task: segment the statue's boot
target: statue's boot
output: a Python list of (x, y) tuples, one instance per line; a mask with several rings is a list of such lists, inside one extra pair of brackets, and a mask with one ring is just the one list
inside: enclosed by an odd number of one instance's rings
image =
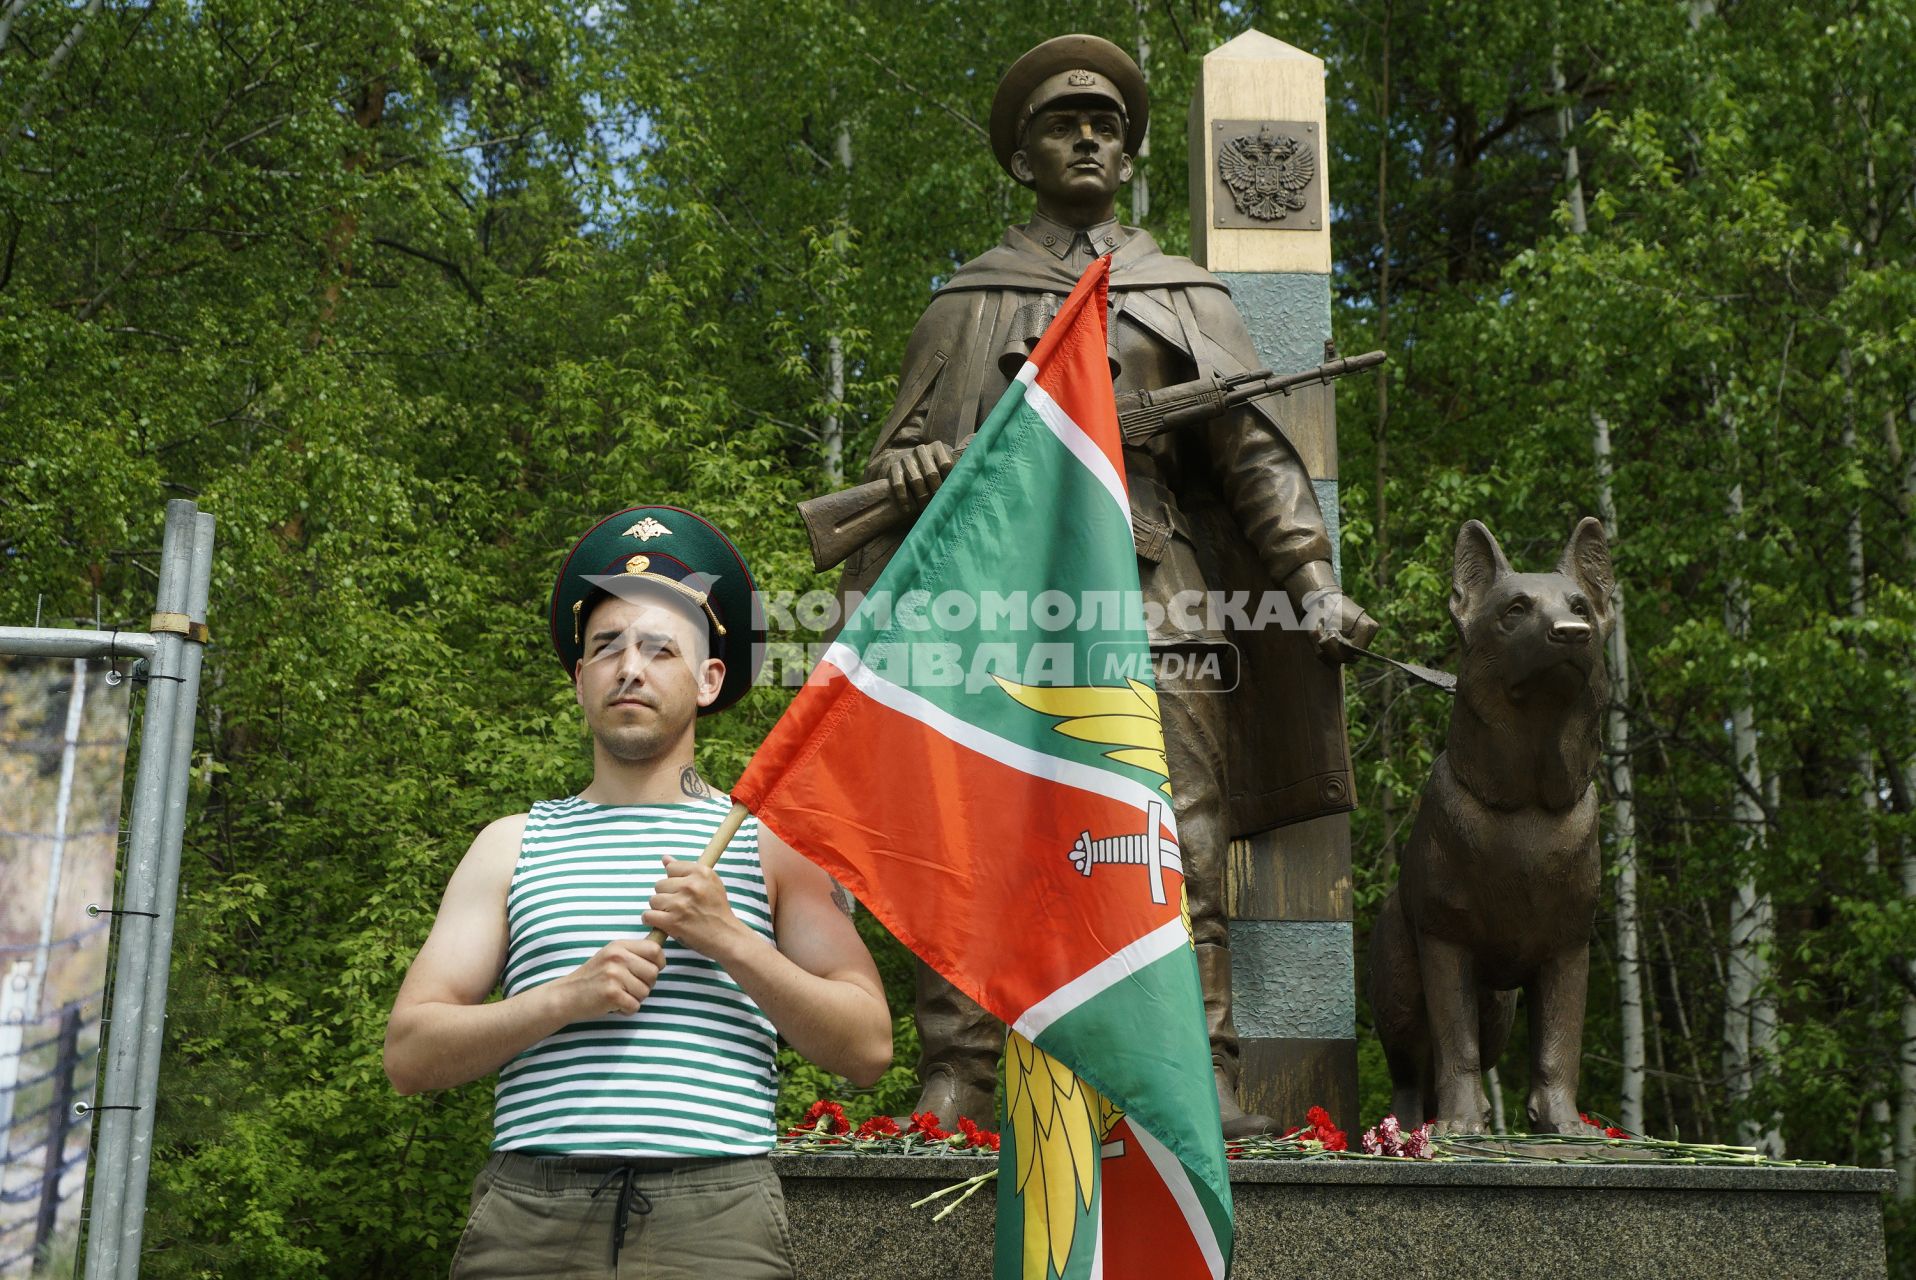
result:
[(1220, 945), (1198, 945), (1196, 949), (1223, 1134), (1227, 1140), (1250, 1137), (1274, 1132), (1277, 1126), (1271, 1117), (1243, 1110), (1238, 1102), (1239, 1058), (1238, 1040), (1231, 1014), (1230, 961), (1228, 948)]
[[(961, 1115), (988, 1130), (998, 1128), (995, 1097), (998, 1063), (1003, 1050), (1005, 1031), (1002, 1023), (920, 960), (917, 965), (917, 1021), (923, 1049), (920, 1062), (921, 1096), (912, 1111), (936, 1115), (940, 1128), (955, 1132)], [(909, 1123), (910, 1117), (898, 1117), (901, 1126)]]
[[(958, 1118), (965, 1117), (986, 1130), (996, 1130), (995, 1083), (988, 1065), (983, 1073), (965, 1071), (961, 1065), (949, 1062), (935, 1062), (921, 1068), (922, 1093), (913, 1109), (915, 1115), (928, 1112), (937, 1117), (938, 1126), (948, 1132), (958, 1132)], [(901, 1127), (909, 1123), (910, 1117), (898, 1117)]]

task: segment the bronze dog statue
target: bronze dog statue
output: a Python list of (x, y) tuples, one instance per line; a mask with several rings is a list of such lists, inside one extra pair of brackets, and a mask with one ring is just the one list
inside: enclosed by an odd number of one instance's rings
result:
[(1437, 1132), (1484, 1132), (1490, 1118), (1481, 1072), (1495, 1065), (1508, 1042), (1518, 988), (1527, 993), (1531, 1066), (1527, 1111), (1531, 1132), (1585, 1132), (1576, 1101), (1592, 926), (1599, 893), (1598, 792), (1593, 780), (1601, 758), (1600, 726), (1609, 693), (1603, 646), (1613, 622), (1614, 577), (1602, 523), (1587, 517), (1577, 525), (1553, 573), (1514, 573), (1486, 526), (1472, 519), (1462, 527), (1456, 544), (1450, 610), (1463, 645), (1461, 667), (1445, 752), (1435, 760), (1402, 860), (1399, 882), (1380, 910), (1371, 944), (1369, 996), (1393, 1081), (1393, 1111), (1404, 1124), (1433, 1120)]

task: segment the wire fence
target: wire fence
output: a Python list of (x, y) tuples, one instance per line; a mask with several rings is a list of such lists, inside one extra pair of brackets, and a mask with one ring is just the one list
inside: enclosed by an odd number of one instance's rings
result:
[(93, 1124), (83, 1109), (94, 1101), (115, 881), (122, 841), (122, 797), (133, 688), (111, 661), (22, 658), (0, 653), (0, 873), (8, 891), (0, 897), (0, 1280), (24, 1277), (72, 1252), (81, 1218)]
[(77, 1223), (80, 1197), (85, 1185), (90, 1129), (82, 1110), (92, 1099), (99, 1052), (100, 1010), (97, 997), (53, 1009), (36, 1021), (0, 1029), (11, 1034), (17, 1027), (25, 1033), (17, 1050), (0, 1054), (0, 1079), (11, 1059), (17, 1074), (11, 1086), (0, 1086), (0, 1108), (11, 1109), (11, 1121), (0, 1138), (0, 1278), (26, 1277), (52, 1249), (63, 1230)]

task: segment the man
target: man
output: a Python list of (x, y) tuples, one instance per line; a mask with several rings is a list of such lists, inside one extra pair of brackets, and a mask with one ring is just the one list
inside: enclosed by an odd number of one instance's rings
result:
[[(1267, 1131), (1272, 1122), (1240, 1110), (1223, 894), (1225, 854), (1230, 838), (1351, 806), (1338, 672), (1310, 656), (1343, 657), (1342, 637), (1366, 644), (1377, 625), (1336, 587), (1330, 541), (1307, 475), (1267, 401), (1224, 415), (1202, 430), (1162, 435), (1124, 451), (1141, 580), (1154, 653), (1179, 657), (1160, 666), (1159, 693), (1188, 894), (1225, 1131), (1229, 1137)], [(1115, 221), (1115, 193), (1132, 175), (1132, 153), (1144, 135), (1148, 107), (1142, 74), (1123, 50), (1095, 36), (1068, 35), (1045, 42), (1021, 58), (1001, 80), (992, 109), (990, 140), (1000, 165), (1037, 196), (1035, 217), (960, 269), (934, 297), (908, 343), (896, 406), (879, 435), (865, 475), (888, 480), (901, 507), (921, 509), (952, 465), (952, 449), (983, 422), (1094, 255), (1110, 255), (1110, 355), (1119, 392), (1255, 369), (1260, 361), (1223, 284), (1188, 260), (1163, 255), (1148, 234)], [(924, 1091), (917, 1108), (951, 1124), (960, 1115), (989, 1120), (1002, 1027), (972, 1002), (921, 964), (918, 999)], [(1188, 607), (1208, 589), (1227, 599), (1234, 590), (1253, 616), (1273, 587), (1288, 593), (1296, 615), (1321, 620), (1315, 638), (1277, 629), (1227, 631), (1217, 611)], [(843, 591), (868, 591), (902, 534), (870, 542), (847, 562)]]
[(749, 689), (763, 646), (763, 620), (749, 572), (729, 538), (691, 512), (656, 505), (621, 511), (590, 529), (563, 563), (550, 605), (551, 634), (593, 738), (593, 781), (576, 797), (537, 804), (482, 831), (453, 875), (434, 925), (397, 996), (384, 1052), (387, 1073), (400, 1093), (454, 1087), (496, 1072), (493, 1154), (475, 1183), (470, 1221), (455, 1256), (454, 1277), (791, 1276), (782, 1198), (766, 1154), (774, 1146), (775, 1033), (817, 1064), (869, 1086), (891, 1060), (890, 1019), (874, 965), (822, 872), (748, 817), (712, 871), (696, 862), (732, 806), (700, 778), (693, 762), (696, 717), (727, 708)]

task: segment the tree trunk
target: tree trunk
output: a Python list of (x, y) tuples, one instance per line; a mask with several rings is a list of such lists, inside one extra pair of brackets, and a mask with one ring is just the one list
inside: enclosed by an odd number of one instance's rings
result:
[[(317, 346), (336, 314), (353, 269), (351, 250), (358, 231), (358, 209), (348, 202), (336, 212), (322, 245), (327, 272), (320, 291), (317, 326), (311, 337), (311, 345)], [(371, 134), (382, 122), (387, 100), (387, 88), (383, 78), (376, 76), (367, 81), (353, 105), (353, 119), (363, 134), (360, 146), (345, 159), (345, 170), (351, 174), (365, 169), (377, 152), (377, 141)]]
[(4, 8), (0, 10), (0, 56), (4, 56), (9, 42), (13, 23), (26, 6), (29, 0), (8, 0)]
[[(1893, 1158), (1898, 1177), (1898, 1195), (1905, 1199), (1916, 1198), (1916, 995), (1905, 994), (1902, 1005)], [(1892, 475), (1899, 479), (1895, 494), (1905, 578), (1916, 573), (1916, 467), (1916, 449), (1905, 453), (1894, 408), (1887, 410), (1884, 421), (1887, 455)], [(1900, 850), (1901, 888), (1905, 901), (1916, 900), (1916, 841), (1904, 835)], [(1916, 796), (1916, 755), (1899, 762), (1885, 761), (1894, 776), (1899, 775), (1902, 804), (1909, 805)], [(1911, 391), (1905, 401), (1906, 421), (1916, 429), (1916, 390)], [(1916, 985), (1916, 962), (1904, 958), (1907, 978)], [(1911, 697), (1908, 710), (1911, 720), (1916, 722), (1916, 696)]]
[[(1760, 890), (1755, 864), (1765, 842), (1764, 782), (1752, 694), (1746, 683), (1730, 711), (1732, 748), (1737, 780), (1732, 790), (1731, 816), (1742, 846), (1743, 877), (1733, 889), (1729, 919), (1729, 949), (1725, 989), (1724, 1074), (1729, 1098), (1737, 1108), (1747, 1107), (1757, 1077), (1775, 1043), (1774, 1009), (1766, 992), (1773, 916), (1768, 896)], [(1741, 546), (1744, 506), (1736, 425), (1732, 412), (1719, 400), (1719, 413), (1729, 439), (1733, 475), (1725, 510), (1735, 543)], [(1730, 641), (1737, 649), (1747, 643), (1750, 618), (1747, 586), (1736, 568), (1725, 586), (1725, 624)], [(1772, 1156), (1782, 1156), (1782, 1142), (1777, 1131), (1746, 1116), (1738, 1122), (1741, 1142), (1759, 1146)]]
[[(1859, 735), (1852, 767), (1858, 779), (1860, 805), (1863, 811), (1864, 835), (1862, 851), (1867, 879), (1873, 885), (1881, 869), (1881, 853), (1876, 830), (1876, 815), (1879, 807), (1873, 754), (1866, 731)], [(1867, 616), (1867, 583), (1863, 528), (1862, 497), (1860, 491), (1853, 499), (1846, 517), (1845, 534), (1848, 580), (1847, 613), (1859, 622)], [(1857, 438), (1853, 353), (1847, 344), (1839, 351), (1839, 367), (1843, 384), (1843, 419), (1840, 455), (1846, 459), (1856, 456)], [(1877, 1162), (1881, 1167), (1894, 1167), (1891, 1104), (1886, 1093), (1871, 1100), (1869, 1113), (1880, 1139)], [(1868, 660), (1859, 640), (1856, 655), (1859, 662)], [(1869, 1002), (1878, 1008), (1878, 996)]]
[[(1645, 1054), (1640, 929), (1637, 897), (1638, 859), (1633, 769), (1629, 751), (1628, 709), (1631, 691), (1624, 590), (1619, 580), (1613, 600), (1615, 622), (1606, 647), (1613, 689), (1605, 723), (1609, 781), (1613, 800), (1612, 822), (1617, 874), (1616, 899), (1616, 973), (1621, 1029), (1619, 1103), (1619, 1122), (1624, 1131), (1644, 1133)], [(1609, 423), (1600, 412), (1591, 413), (1599, 512), (1613, 549), (1621, 539), (1612, 481), (1612, 450)], [(1573, 235), (1588, 234), (1578, 148), (1571, 141), (1572, 113), (1567, 103), (1560, 107), (1558, 118)], [(1553, 86), (1560, 96), (1566, 91), (1560, 65), (1553, 57)]]
[[(1379, 251), (1378, 316), (1377, 347), (1388, 350), (1390, 311), (1391, 247), (1388, 186), (1391, 121), (1390, 78), (1392, 4), (1387, 0), (1384, 6), (1381, 51), (1378, 176), (1377, 183)], [(1389, 377), (1381, 375), (1375, 379), (1377, 393), (1374, 486), (1376, 564), (1379, 590), (1387, 592), (1390, 570), (1386, 489), (1388, 451)], [(1389, 735), (1384, 733), (1380, 740), (1388, 743)]]
[[(1141, 227), (1147, 221), (1150, 210), (1150, 192), (1147, 161), (1150, 143), (1147, 118), (1146, 131), (1139, 144), (1134, 160), (1134, 175), (1130, 184), (1133, 222)], [(1137, 24), (1136, 62), (1148, 87), (1151, 74), (1151, 46), (1147, 21), (1148, 5), (1145, 0), (1133, 0)]]
[[(56, 76), (85, 33), (87, 27), (103, 6), (103, 0), (88, 0), (87, 5), (66, 36), (48, 57), (42, 67), (40, 77), (33, 89), (26, 94), (4, 139), (0, 139), (0, 162), (4, 162), (30, 122), (40, 95)], [(9, 36), (11, 20), (18, 15), (19, 5), (8, 9)], [(4, 52), (4, 45), (0, 43), (0, 52)]]
[[(834, 332), (827, 340), (827, 391), (829, 406), (822, 428), (823, 464), (829, 488), (836, 489), (844, 485), (844, 434), (842, 411), (845, 395), (845, 363), (842, 337)], [(846, 183), (845, 199), (841, 203), (841, 226), (835, 240), (841, 254), (847, 247), (843, 222), (849, 219), (849, 179), (852, 171), (853, 157), (849, 122), (841, 120), (836, 137), (836, 157), (844, 172)]]
[[(1391, 127), (1391, 32), (1392, 0), (1384, 0), (1379, 98), (1379, 149), (1377, 183), (1377, 215), (1380, 250), (1377, 301), (1377, 348), (1388, 350), (1390, 317), (1391, 243), (1389, 216), (1389, 158)], [(1374, 515), (1375, 573), (1379, 600), (1388, 598), (1391, 572), (1386, 488), (1388, 472), (1388, 428), (1390, 408), (1388, 370), (1382, 370), (1375, 379), (1377, 400), (1374, 436)], [(1376, 737), (1381, 775), (1387, 779), (1393, 775), (1391, 709), (1395, 699), (1394, 669), (1387, 667), (1377, 680), (1378, 731)], [(1394, 862), (1394, 794), (1388, 782), (1377, 789), (1380, 841), (1378, 873), (1387, 878)]]

